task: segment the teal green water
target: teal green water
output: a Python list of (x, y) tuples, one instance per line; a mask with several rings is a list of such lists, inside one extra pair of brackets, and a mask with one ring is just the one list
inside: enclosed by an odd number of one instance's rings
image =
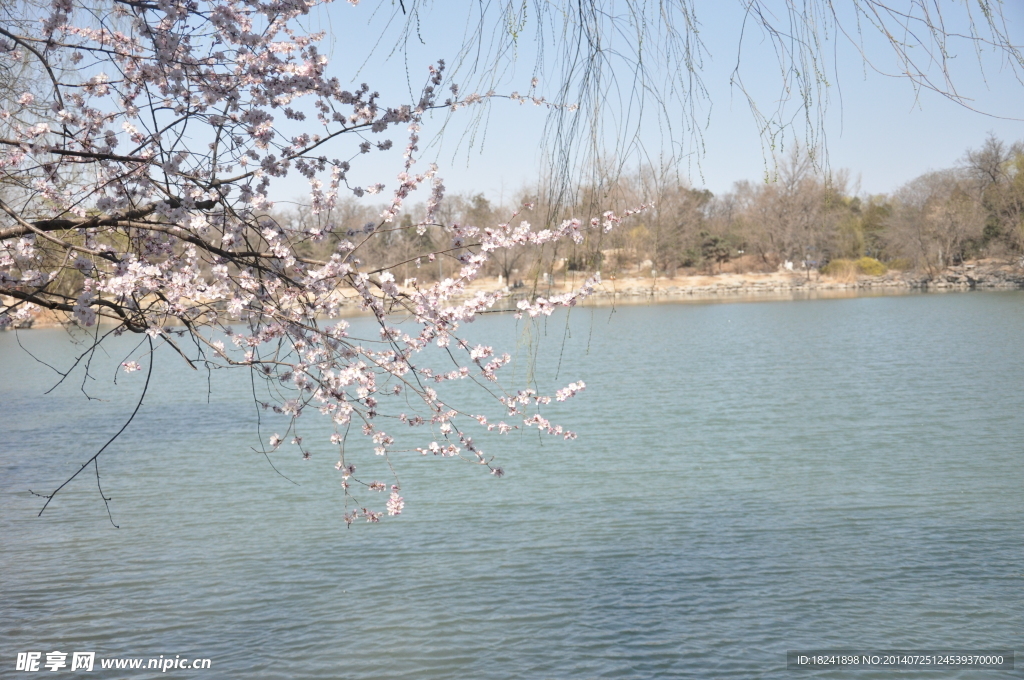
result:
[[(13, 677), (17, 651), (95, 651), (98, 657), (190, 656), (212, 658), (212, 670), (161, 673), (94, 671), (95, 677), (312, 678), (651, 678), (894, 677), (894, 672), (787, 672), (785, 650), (816, 648), (1024, 648), (1024, 292), (808, 301), (579, 309), (524, 331), (509, 315), (483, 318), (470, 335), (519, 349), (518, 378), (525, 376), (532, 350), (538, 349), (534, 373), (546, 385), (584, 379), (588, 390), (558, 410), (558, 421), (580, 432), (576, 442), (520, 434), (485, 441), (509, 474), (500, 480), (465, 462), (412, 456), (398, 461), (407, 511), (381, 524), (345, 526), (333, 455), (325, 447), (304, 463), (292, 449), (275, 453), (275, 462), (298, 486), (279, 478), (251, 448), (257, 438), (246, 374), (184, 372), (170, 353), (159, 356), (154, 387), (135, 423), (102, 458), (103, 480), (119, 530), (111, 528), (91, 474), (76, 482), (38, 519), (39, 501), (26, 490), (49, 491), (118, 429), (142, 383), (139, 372), (110, 385), (120, 354), (98, 359), (90, 389), (107, 401), (86, 401), (76, 380), (43, 397), (55, 377), (26, 356), (13, 333), (0, 334), (0, 677)], [(71, 357), (63, 330), (21, 332), (21, 343), (49, 362)], [(1019, 671), (903, 672), (907, 677), (1022, 677)]]

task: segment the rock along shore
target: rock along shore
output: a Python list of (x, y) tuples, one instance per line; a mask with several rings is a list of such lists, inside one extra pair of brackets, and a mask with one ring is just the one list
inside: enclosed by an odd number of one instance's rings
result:
[[(585, 303), (603, 305), (622, 303), (693, 300), (762, 299), (796, 299), (812, 297), (846, 297), (934, 291), (1001, 290), (1024, 289), (1024, 266), (990, 261), (982, 261), (948, 268), (935, 274), (893, 271), (881, 276), (858, 276), (854, 279), (835, 279), (820, 274), (816, 271), (730, 274), (668, 278), (611, 277), (604, 279)], [(582, 283), (582, 275), (575, 281), (557, 276), (554, 285), (527, 286), (509, 291), (510, 301), (526, 298), (533, 294), (548, 296), (565, 292)], [(495, 289), (493, 278), (489, 288), (486, 281), (475, 283), (472, 290)]]
[[(858, 276), (852, 279), (834, 279), (816, 272), (728, 273), (715, 275), (667, 277), (641, 277), (617, 276), (604, 278), (583, 304), (598, 305), (686, 301), (715, 301), (759, 299), (794, 299), (852, 297), (866, 295), (893, 295), (915, 292), (943, 292), (977, 290), (1007, 290), (1024, 289), (1024, 265), (990, 260), (983, 260), (948, 268), (933, 274), (918, 272), (889, 272), (881, 276)], [(587, 275), (569, 272), (556, 274), (552, 283), (528, 282), (520, 287), (501, 286), (496, 278), (480, 278), (467, 287), (467, 297), (481, 291), (503, 290), (507, 292), (504, 303), (497, 306), (498, 310), (513, 310), (518, 301), (536, 296), (548, 297), (574, 290), (582, 284)], [(53, 328), (67, 323), (65, 315), (41, 309), (30, 323), (20, 328)], [(353, 302), (350, 313), (357, 316), (360, 312)]]

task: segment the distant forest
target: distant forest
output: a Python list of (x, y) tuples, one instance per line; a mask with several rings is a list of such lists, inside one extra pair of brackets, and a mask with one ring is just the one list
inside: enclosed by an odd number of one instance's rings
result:
[[(517, 194), (513, 205), (495, 205), (481, 194), (446, 195), (430, 226), (417, 226), (424, 206), (413, 207), (389, 230), (379, 230), (359, 249), (364, 264), (391, 269), (398, 279), (414, 277), (423, 282), (454, 275), (459, 269), (455, 251), (428, 261), (416, 256), (452, 247), (447, 229), (454, 224), (493, 228), (526, 220), (535, 231), (548, 228), (571, 216), (587, 219), (609, 209), (618, 211), (646, 203), (654, 206), (608, 233), (590, 232), (584, 242), (502, 251), (490, 264), (489, 274), (510, 281), (566, 276), (571, 272), (600, 272), (604, 275), (667, 276), (703, 273), (773, 271), (789, 262), (795, 270), (821, 269), (830, 274), (858, 264), (862, 273), (878, 274), (890, 269), (935, 272), (972, 258), (1016, 258), (1024, 254), (1024, 142), (1009, 144), (990, 136), (980, 148), (967, 151), (955, 167), (922, 175), (887, 195), (853, 196), (847, 171), (824, 172), (804, 150), (796, 149), (779, 162), (770, 181), (736, 183), (732, 191), (719, 195), (691, 187), (674, 172), (645, 169), (630, 175), (600, 176), (570, 199), (550, 200), (562, 188), (542, 182)], [(322, 241), (302, 244), (310, 256), (328, 256), (342, 239), (350, 239), (378, 224), (382, 208), (354, 198), (337, 205), (329, 215), (312, 215), (302, 209), (275, 216), (302, 232), (330, 220), (329, 234)]]

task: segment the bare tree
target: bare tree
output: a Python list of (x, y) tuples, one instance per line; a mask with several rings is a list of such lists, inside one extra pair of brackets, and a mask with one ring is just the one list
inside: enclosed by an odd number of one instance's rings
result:
[(1024, 150), (1024, 142), (1005, 143), (990, 134), (981, 148), (969, 150), (964, 156), (963, 165), (974, 187), (975, 197), (987, 214), (983, 240), (988, 247), (999, 246), (1012, 252), (1020, 252), (1024, 247)]
[(889, 239), (891, 246), (918, 266), (934, 273), (952, 264), (957, 264), (967, 257), (970, 248), (980, 240), (984, 227), (984, 215), (980, 205), (971, 195), (970, 184), (964, 172), (955, 169), (926, 174), (910, 182), (897, 192), (894, 213), (890, 220)]

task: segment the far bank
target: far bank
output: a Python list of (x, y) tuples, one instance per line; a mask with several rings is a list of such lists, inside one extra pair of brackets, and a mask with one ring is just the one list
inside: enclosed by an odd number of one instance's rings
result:
[[(948, 292), (978, 290), (1024, 290), (1024, 267), (1021, 262), (1009, 262), (990, 259), (964, 263), (935, 272), (891, 271), (876, 276), (846, 272), (836, 277), (816, 270), (790, 271), (782, 268), (774, 272), (729, 273), (667, 276), (615, 275), (604, 277), (582, 304), (601, 306), (659, 302), (817, 299), (932, 292)], [(551, 276), (540, 275), (529, 281), (515, 280), (510, 284), (501, 277), (482, 277), (467, 285), (465, 299), (479, 292), (503, 292), (504, 296), (494, 311), (513, 311), (519, 300), (553, 296), (574, 291), (590, 276), (583, 272), (570, 271)], [(57, 327), (69, 323), (64, 313), (41, 309), (20, 329)], [(342, 316), (355, 316), (364, 314), (354, 296), (342, 304)]]

